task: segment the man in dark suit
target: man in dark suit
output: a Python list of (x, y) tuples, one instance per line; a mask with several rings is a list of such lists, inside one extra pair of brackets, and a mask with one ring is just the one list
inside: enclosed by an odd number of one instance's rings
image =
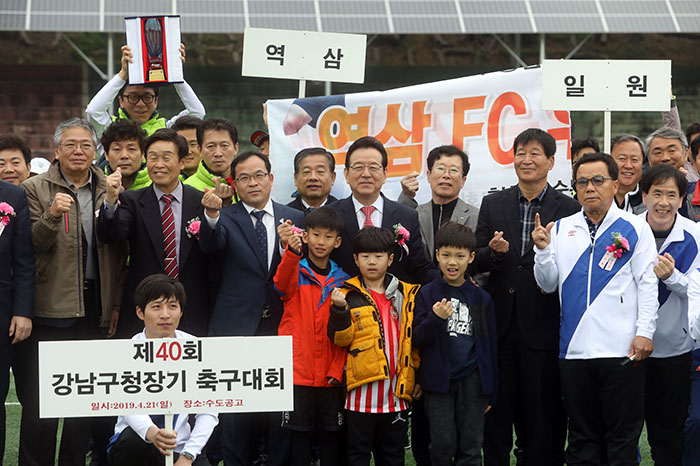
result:
[(184, 138), (171, 129), (162, 129), (157, 131), (146, 140), (145, 149), (148, 173), (154, 182), (151, 186), (134, 191), (122, 191), (121, 172), (119, 168), (107, 178), (107, 193), (97, 223), (97, 235), (103, 242), (112, 243), (128, 240), (130, 249), (129, 273), (118, 325), (118, 336), (127, 338), (143, 329), (136, 316), (134, 294), (137, 285), (147, 276), (164, 272), (183, 283), (188, 297), (186, 310), (183, 314), (181, 327), (184, 331), (199, 336), (207, 335), (216, 277), (212, 276), (212, 269), (216, 264), (214, 259), (206, 256), (199, 247), (197, 223), (203, 218), (202, 193), (196, 189), (183, 185), (178, 178), (189, 149)]
[(518, 436), (525, 434), (526, 439), (518, 438), (519, 447), (524, 446), (523, 464), (527, 466), (563, 465), (566, 421), (562, 406), (558, 365), (558, 336), (560, 312), (557, 294), (543, 294), (537, 286), (533, 275), (534, 255), (531, 235), (536, 212), (545, 224), (577, 212), (580, 208), (577, 202), (553, 189), (547, 182), (547, 175), (554, 165), (556, 143), (553, 137), (542, 130), (531, 128), (519, 134), (514, 143), (514, 163), (518, 184), (508, 189), (486, 196), (482, 203), (478, 220), (475, 268), (477, 272), (491, 272), (485, 288), (494, 298), (499, 336), (498, 358), (499, 366), (499, 385), (498, 402), (487, 416), (484, 448), (485, 466), (509, 466), (514, 421)]
[(352, 240), (359, 230), (366, 226), (379, 226), (389, 230), (397, 236), (396, 229), (402, 225), (411, 235), (403, 244), (396, 243), (393, 262), (387, 272), (406, 282), (423, 284), (427, 283), (438, 276), (438, 271), (426, 255), (417, 214), (414, 210), (386, 198), (381, 193), (381, 188), (386, 180), (388, 158), (386, 150), (380, 141), (368, 136), (356, 140), (349, 148), (346, 155), (344, 174), (352, 192), (351, 196), (333, 203), (328, 206), (341, 214), (344, 224), (341, 246), (335, 250), (330, 258), (352, 277), (360, 274), (353, 259), (352, 248)]
[(32, 329), (32, 318), (34, 311), (35, 285), (35, 262), (32, 244), (30, 219), (27, 198), (23, 189), (0, 180), (0, 330), (0, 393), (0, 461), (3, 457), (5, 444), (5, 409), (4, 404), (9, 388), (9, 369), (13, 352), (12, 345), (20, 342), (29, 337)]
[(305, 148), (297, 153), (294, 159), (294, 179), (298, 194), (287, 206), (302, 211), (306, 214), (314, 209), (331, 203), (337, 200), (330, 192), (336, 177), (334, 156), (322, 147)]
[[(221, 287), (212, 316), (209, 335), (214, 336), (276, 335), (283, 311), (281, 300), (274, 288), (273, 280), (285, 243), (277, 234), (277, 225), (288, 220), (300, 228), (303, 224), (303, 213), (270, 200), (273, 178), (269, 158), (257, 152), (247, 152), (235, 157), (231, 170), (235, 189), (241, 201), (222, 209), (222, 200), (214, 190), (206, 189), (202, 202), (205, 212), (200, 235), (201, 247), (205, 252), (219, 254), (223, 262)], [(282, 413), (221, 414), (224, 462), (225, 466), (249, 466), (253, 455), (250, 446), (252, 424), (261, 422), (265, 425), (266, 445), (269, 466), (281, 466), (289, 463), (290, 439), (289, 431), (281, 428)]]

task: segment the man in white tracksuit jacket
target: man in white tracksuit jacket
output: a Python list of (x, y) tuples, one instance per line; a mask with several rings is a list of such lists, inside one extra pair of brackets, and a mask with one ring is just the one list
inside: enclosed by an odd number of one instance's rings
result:
[(560, 359), (562, 390), (569, 420), (567, 459), (568, 466), (591, 465), (628, 466), (637, 465), (637, 443), (643, 426), (644, 366), (640, 362), (652, 352), (657, 315), (658, 281), (653, 269), (656, 262), (656, 248), (650, 227), (642, 218), (620, 210), (613, 201), (618, 185), (618, 166), (608, 154), (585, 154), (575, 165), (575, 188), (583, 208), (580, 212), (543, 227), (538, 217), (532, 234), (535, 245), (534, 276), (542, 291), (550, 294), (558, 288), (561, 302)]

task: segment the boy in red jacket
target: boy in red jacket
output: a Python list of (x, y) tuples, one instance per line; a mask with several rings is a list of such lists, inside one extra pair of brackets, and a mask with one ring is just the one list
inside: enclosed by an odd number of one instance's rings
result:
[[(343, 221), (338, 213), (326, 207), (321, 207), (308, 214), (304, 222), (304, 230), (301, 234), (290, 222), (282, 223), (278, 228), (281, 244), (287, 245), (274, 279), (275, 286), (282, 298), (284, 305), (284, 313), (278, 329), (279, 335), (293, 335), (294, 393), (294, 411), (285, 413), (284, 426), (292, 431), (292, 466), (306, 466), (310, 464), (311, 443), (314, 432), (318, 434), (321, 466), (333, 466), (341, 463), (342, 455), (341, 431), (344, 421), (344, 394), (341, 385), (345, 361), (345, 349), (335, 346), (326, 334), (331, 302), (330, 296), (333, 288), (340, 286), (350, 277), (329, 259), (331, 252), (340, 245)], [(307, 258), (302, 258), (302, 242), (307, 245)]]

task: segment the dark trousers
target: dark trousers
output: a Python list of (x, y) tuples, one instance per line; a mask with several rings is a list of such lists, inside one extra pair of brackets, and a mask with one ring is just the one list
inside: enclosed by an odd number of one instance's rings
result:
[(411, 449), (417, 466), (431, 466), (429, 446), (431, 441), (430, 431), (428, 418), (425, 412), (424, 397), (420, 399), (414, 399), (411, 408), (410, 424), (411, 428)]
[(483, 393), (479, 373), (477, 371), (457, 381), (450, 382), (448, 393), (438, 393), (428, 392), (425, 396), (425, 405), (431, 431), (430, 453), (433, 466), (482, 466), (481, 451), (484, 433), (484, 411), (487, 405), (487, 400)]
[(3, 460), (5, 447), (6, 423), (5, 401), (9, 390), (9, 370), (13, 354), (13, 347), (8, 340), (8, 343), (0, 345), (0, 420), (0, 463), (5, 464)]
[[(517, 321), (517, 315), (513, 315), (507, 333), (499, 340), (498, 353), (498, 374), (499, 378), (497, 402), (485, 418), (484, 459), (484, 466), (509, 466), (513, 441), (513, 426), (516, 425), (516, 432), (519, 436), (518, 446), (525, 449), (521, 452), (523, 462), (517, 463), (527, 466), (562, 466), (564, 462), (564, 446), (566, 434), (566, 417), (563, 408), (559, 376), (558, 357), (555, 351), (546, 351), (534, 350), (523, 341)], [(524, 446), (520, 438), (521, 431), (525, 436)]]
[(569, 432), (566, 458), (568, 466), (638, 466), (638, 442), (644, 422), (644, 363), (620, 365), (623, 358), (602, 358), (582, 360), (560, 360), (560, 370), (565, 404), (569, 418)]
[[(70, 327), (63, 328), (34, 324), (30, 337), (16, 346), (16, 354), (14, 368), (18, 398), (22, 406), (22, 412), (20, 432), (19, 466), (54, 466), (58, 419), (39, 419), (38, 361), (38, 342), (43, 341), (53, 341), (85, 339), (86, 319), (76, 319)], [(66, 418), (64, 422), (59, 452), (59, 466), (84, 466), (88, 447), (90, 432), (90, 418)]]
[(291, 432), (282, 427), (282, 413), (276, 412), (269, 413), (250, 413), (220, 414), (219, 419), (222, 429), (222, 441), (224, 461), (224, 466), (247, 466), (257, 458), (257, 452), (252, 451), (251, 444), (252, 437), (251, 433), (253, 425), (258, 421), (264, 424), (265, 441), (266, 445), (265, 449), (268, 456), (267, 466), (288, 466), (290, 462)]
[(690, 368), (691, 391), (690, 394), (690, 405), (684, 431), (685, 446), (684, 451), (684, 462), (685, 466), (700, 465), (700, 349), (695, 349), (692, 353), (692, 362)]
[(312, 443), (315, 438), (318, 442), (319, 452), (319, 461), (321, 466), (339, 466), (342, 462), (342, 449), (344, 445), (342, 438), (344, 432), (340, 431), (330, 431), (319, 430), (315, 431), (291, 431), (291, 448), (292, 466), (309, 466), (311, 463), (311, 457)]
[(347, 444), (348, 466), (370, 466), (370, 454), (374, 454), (374, 466), (405, 466), (405, 453), (404, 448), (407, 437), (407, 410), (397, 413), (375, 414), (346, 411), (347, 429)]
[[(108, 456), (110, 466), (163, 466), (165, 463), (165, 456), (152, 444), (146, 442), (142, 439), (129, 427), (122, 431), (117, 439), (110, 449)], [(205, 456), (199, 455), (193, 463), (193, 466), (208, 466)], [(174, 461), (175, 463), (180, 455), (174, 452)]]
[(645, 362), (645, 417), (648, 439), (651, 449), (652, 458), (656, 466), (681, 466), (683, 462), (684, 428), (690, 402), (690, 384), (689, 369), (691, 362), (691, 352), (677, 356), (666, 358), (648, 358)]

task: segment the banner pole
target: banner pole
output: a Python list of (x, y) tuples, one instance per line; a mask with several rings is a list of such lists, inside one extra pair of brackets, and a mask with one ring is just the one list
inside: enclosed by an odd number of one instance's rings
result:
[(305, 97), (306, 85), (306, 80), (302, 79), (300, 80), (299, 81), (299, 87), (298, 98), (303, 98)]
[(604, 114), (604, 152), (608, 154), (610, 153), (611, 135), (611, 111), (605, 111)]
[[(164, 414), (164, 426), (170, 430), (174, 430), (174, 414)], [(170, 449), (170, 455), (165, 455), (165, 466), (173, 466), (174, 460), (174, 451)]]

